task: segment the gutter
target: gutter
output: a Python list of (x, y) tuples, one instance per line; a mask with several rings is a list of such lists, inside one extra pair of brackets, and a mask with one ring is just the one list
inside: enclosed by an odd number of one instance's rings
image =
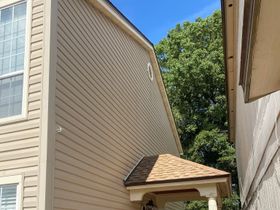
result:
[[(227, 105), (227, 110), (228, 126), (229, 128), (230, 120), (230, 110), (229, 105), (230, 107), (229, 98), (229, 93), (228, 95), (229, 90), (228, 77), (227, 56), (227, 52), (226, 33), (226, 25), (225, 8), (225, 0), (221, 0), (221, 4), (222, 18), (222, 23), (223, 41), (223, 48), (224, 56), (225, 74), (226, 91)], [(231, 139), (231, 131), (228, 127), (228, 139)]]
[[(228, 138), (231, 142), (235, 142), (235, 98), (236, 92), (235, 81), (235, 77), (231, 78), (230, 79), (228, 62), (232, 60), (232, 64), (234, 61), (235, 56), (234, 53), (234, 48), (232, 53), (228, 54), (227, 42), (228, 38), (227, 29), (228, 26), (227, 21), (227, 8), (231, 8), (234, 9), (235, 3), (234, 1), (225, 0), (221, 0), (222, 19), (223, 39), (224, 62), (225, 68), (225, 77), (226, 89), (227, 107), (228, 129)], [(229, 81), (231, 79), (234, 86), (230, 88)], [(235, 74), (234, 63), (232, 67), (233, 69), (233, 75)], [(234, 28), (234, 22), (233, 22), (229, 24), (232, 24)], [(232, 107), (230, 102), (234, 102), (232, 103)], [(234, 34), (231, 35), (234, 37)]]

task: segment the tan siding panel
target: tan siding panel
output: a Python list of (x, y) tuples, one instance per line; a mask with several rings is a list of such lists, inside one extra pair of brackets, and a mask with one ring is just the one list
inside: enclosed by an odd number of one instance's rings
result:
[(43, 0), (34, 0), (31, 2), (32, 6), (32, 20), (31, 25), (27, 26), (27, 30), (31, 30), (30, 42), (30, 57), (28, 73), (29, 73), (28, 84), (28, 95), (27, 99), (28, 103), (28, 108), (27, 119), (25, 120), (0, 126), (0, 176), (4, 176), (23, 175), (23, 210), (33, 210), (37, 209), (38, 195), (38, 179), (40, 132), (40, 118), (41, 96), (42, 67), (43, 30), (43, 17), (44, 11)]
[(147, 65), (150, 60), (148, 52), (135, 41), (84, 0), (59, 0), (58, 5), (57, 63), (56, 86), (56, 123), (62, 127), (62, 132), (57, 134), (56, 141), (55, 166), (55, 184), (54, 205), (56, 210), (63, 209), (133, 210), (140, 209), (139, 204), (134, 204), (129, 201), (129, 194), (123, 185), (123, 179), (134, 165), (142, 156), (163, 153), (170, 153), (178, 155), (177, 149), (157, 83), (156, 81), (150, 81), (147, 72)]
[(186, 209), (184, 207), (184, 203), (182, 202), (174, 202), (172, 203), (167, 203), (165, 207), (166, 210), (181, 210)]

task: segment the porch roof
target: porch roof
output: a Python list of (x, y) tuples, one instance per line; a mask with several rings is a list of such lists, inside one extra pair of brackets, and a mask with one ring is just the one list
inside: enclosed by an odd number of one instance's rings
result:
[(161, 154), (163, 155), (150, 156), (142, 158), (134, 167), (125, 179), (124, 184), (130, 193), (130, 201), (135, 202), (144, 202), (146, 195), (152, 197), (158, 208), (159, 209), (164, 209), (166, 203), (171, 202), (195, 200), (208, 200), (209, 209), (214, 210), (221, 209), (222, 203), (220, 198), (229, 196), (231, 193), (231, 183), (230, 174), (226, 172), (196, 163), (168, 154)]
[(190, 161), (168, 154), (161, 154), (163, 155), (150, 156), (142, 158), (129, 174), (124, 182), (125, 187), (134, 186), (161, 183), (180, 182), (185, 181), (200, 180), (218, 178), (223, 178), (221, 177), (230, 178), (230, 173), (210, 167), (206, 166)]

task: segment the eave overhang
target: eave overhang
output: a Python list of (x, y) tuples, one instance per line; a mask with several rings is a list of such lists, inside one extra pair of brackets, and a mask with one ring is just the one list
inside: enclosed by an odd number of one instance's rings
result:
[(240, 80), (239, 84), (242, 86), (244, 93), (244, 99), (245, 103), (248, 103), (274, 92), (280, 90), (280, 61), (279, 57), (280, 49), (280, 42), (279, 35), (280, 31), (279, 20), (280, 16), (279, 12), (280, 6), (280, 1), (249, 0), (245, 0), (244, 9), (243, 29), (241, 55)]
[(199, 164), (167, 154), (145, 157), (140, 159), (125, 179), (124, 182), (125, 187), (130, 191), (130, 195), (131, 201), (142, 201), (144, 195), (149, 193), (156, 194), (162, 194), (177, 195), (181, 193), (187, 196), (191, 197), (196, 194), (192, 191), (194, 190), (200, 193), (195, 196), (202, 200), (204, 196), (209, 197), (211, 193), (215, 193), (214, 197), (220, 196), (221, 197), (228, 197), (231, 193), (231, 177), (229, 173)]
[[(132, 186), (125, 187), (130, 193), (130, 200), (133, 202), (138, 202), (142, 201), (144, 196), (149, 193), (155, 194), (159, 192), (163, 194), (165, 193), (170, 195), (175, 194), (179, 192), (186, 193), (190, 190), (194, 189), (198, 191), (201, 198), (197, 199), (202, 201), (204, 197), (205, 198), (212, 196), (216, 197), (220, 196), (223, 197), (227, 197), (231, 195), (231, 189), (229, 186), (229, 177), (224, 177), (220, 178), (210, 179), (198, 180), (193, 180), (178, 182), (171, 182), (151, 184)], [(184, 197), (177, 201), (186, 201), (186, 197)]]
[[(280, 15), (280, 1), (248, 0), (244, 0), (244, 4), (240, 5), (243, 1), (221, 0), (222, 4), (224, 44), (224, 48), (227, 86), (228, 111), (229, 127), (229, 139), (233, 142), (235, 141), (236, 107), (236, 89), (238, 84), (242, 86), (244, 94), (244, 102), (248, 103), (279, 90), (280, 90), (280, 61), (279, 57), (280, 47), (280, 41), (279, 37), (280, 31), (280, 26), (278, 22)], [(238, 52), (239, 44), (241, 52)], [(234, 31), (238, 28), (241, 31)]]
[(222, 16), (223, 25), (224, 55), (225, 70), (226, 78), (226, 85), (227, 105), (227, 109), (229, 125), (229, 140), (233, 143), (235, 140), (235, 133), (236, 125), (235, 127), (236, 115), (236, 81), (235, 58), (235, 35), (234, 37), (235, 29), (235, 13), (236, 1), (230, 0), (221, 0)]

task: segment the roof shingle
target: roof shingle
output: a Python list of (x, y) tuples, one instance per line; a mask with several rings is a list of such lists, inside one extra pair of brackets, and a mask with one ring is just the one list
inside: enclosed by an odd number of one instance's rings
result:
[(228, 177), (231, 175), (227, 172), (223, 171), (186, 160), (169, 154), (163, 154), (161, 155), (151, 156), (143, 158), (128, 176), (124, 182), (124, 186), (132, 186), (149, 184), (175, 182), (192, 180), (197, 179), (208, 179), (222, 177)]

